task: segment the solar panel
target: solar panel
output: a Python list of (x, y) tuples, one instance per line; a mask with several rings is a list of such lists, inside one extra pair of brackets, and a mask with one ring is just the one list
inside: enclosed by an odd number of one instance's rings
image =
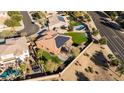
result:
[(64, 44), (64, 43), (70, 39), (69, 37), (61, 36), (57, 36), (55, 39), (55, 41), (58, 49), (59, 48)]

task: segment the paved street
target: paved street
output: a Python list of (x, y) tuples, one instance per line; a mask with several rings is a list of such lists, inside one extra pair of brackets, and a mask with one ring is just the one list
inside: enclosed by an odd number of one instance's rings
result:
[(21, 13), (23, 16), (24, 29), (19, 32), (26, 32), (28, 36), (33, 34), (37, 32), (39, 29), (40, 28), (36, 25), (31, 23), (31, 20), (27, 12), (28, 11), (21, 11)]
[(89, 12), (89, 13), (93, 19), (95, 23), (97, 28), (100, 30), (100, 34), (103, 36), (105, 36), (108, 40), (108, 45), (115, 55), (119, 58), (124, 62), (124, 33), (120, 33), (119, 31), (104, 25), (104, 24), (101, 23), (101, 19), (100, 18), (102, 17), (95, 12)]

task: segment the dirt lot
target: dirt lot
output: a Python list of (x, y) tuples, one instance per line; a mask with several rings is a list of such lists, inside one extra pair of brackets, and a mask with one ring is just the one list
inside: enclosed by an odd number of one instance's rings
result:
[[(111, 52), (107, 46), (101, 46), (106, 48), (104, 49), (102, 49), (100, 45), (96, 44), (93, 44), (85, 53), (89, 54), (89, 56), (84, 55), (83, 53), (70, 68), (66, 70), (64, 74), (58, 79), (54, 79), (57, 80), (72, 81), (87, 81), (89, 80), (94, 81), (92, 80), (99, 81), (111, 81), (120, 80), (124, 80), (124, 76), (119, 77), (120, 74), (114, 71), (116, 69), (112, 67), (111, 66), (108, 70), (107, 67), (108, 66), (106, 62), (107, 58), (106, 54), (107, 55)], [(89, 72), (86, 71), (86, 67), (88, 70), (88, 66), (89, 67), (93, 69), (93, 73)]]

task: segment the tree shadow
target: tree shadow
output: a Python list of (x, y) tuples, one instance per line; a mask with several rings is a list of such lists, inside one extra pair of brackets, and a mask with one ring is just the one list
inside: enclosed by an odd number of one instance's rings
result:
[(77, 81), (89, 81), (89, 80), (82, 72), (76, 71), (75, 74), (77, 77)]
[(122, 28), (120, 28), (122, 27), (114, 23), (110, 22), (111, 24), (106, 23), (102, 21), (100, 23), (112, 29), (121, 31)]
[(104, 13), (100, 11), (96, 11), (96, 12), (99, 16), (108, 18), (108, 16)]
[(98, 51), (96, 51), (96, 53), (89, 59), (92, 61), (97, 65), (103, 67), (103, 69), (106, 68), (108, 68), (104, 70), (106, 70), (110, 67), (109, 66), (107, 62), (108, 62), (106, 58), (105, 57), (102, 52)]

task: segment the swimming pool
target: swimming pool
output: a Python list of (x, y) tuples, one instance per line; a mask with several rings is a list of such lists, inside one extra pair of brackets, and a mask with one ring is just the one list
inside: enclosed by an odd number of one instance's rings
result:
[(77, 25), (79, 26), (74, 26), (74, 29), (77, 30), (82, 30), (86, 28), (84, 25)]
[(19, 74), (19, 70), (14, 70), (11, 68), (9, 68), (3, 72), (1, 76), (0, 74), (0, 77), (5, 78), (10, 77), (8, 76), (13, 75), (18, 76)]

